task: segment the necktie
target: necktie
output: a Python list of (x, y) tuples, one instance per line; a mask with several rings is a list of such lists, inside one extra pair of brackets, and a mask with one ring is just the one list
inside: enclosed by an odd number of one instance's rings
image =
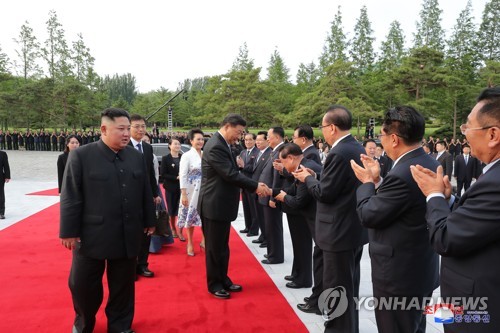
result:
[(252, 150), (247, 150), (247, 157), (250, 155), (251, 151)]
[(141, 143), (138, 143), (136, 146), (138, 151), (140, 151), (142, 153), (143, 152)]
[(465, 161), (466, 166), (468, 162), (468, 156), (466, 156), (464, 157)]

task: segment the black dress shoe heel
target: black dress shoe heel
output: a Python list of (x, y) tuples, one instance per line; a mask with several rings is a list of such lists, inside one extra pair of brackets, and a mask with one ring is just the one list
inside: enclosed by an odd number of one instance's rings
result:
[(306, 313), (314, 313), (318, 315), (320, 315), (322, 314), (319, 308), (319, 307), (311, 305), (307, 303), (303, 304), (297, 304), (297, 308), (302, 311)]

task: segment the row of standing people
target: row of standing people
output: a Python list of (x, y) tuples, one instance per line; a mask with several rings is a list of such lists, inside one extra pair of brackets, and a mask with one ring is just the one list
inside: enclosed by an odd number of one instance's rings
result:
[[(339, 316), (329, 316), (324, 332), (357, 332), (359, 328), (358, 313), (354, 299), (359, 293), (360, 272), (359, 267), (363, 245), (369, 242), (372, 272), (373, 294), (377, 299), (398, 297), (400, 304), (392, 308), (375, 307), (375, 316), (379, 332), (424, 332), (426, 325), (424, 310), (434, 290), (441, 284), (441, 297), (457, 297), (462, 300), (454, 306), (464, 306), (465, 298), (488, 296), (488, 319), (500, 313), (500, 295), (491, 288), (498, 283), (497, 270), (492, 269), (486, 262), (499, 253), (500, 239), (494, 231), (498, 214), (499, 165), (500, 152), (499, 109), (500, 89), (489, 89), (482, 93), (466, 124), (460, 127), (471, 143), (475, 157), (486, 164), (481, 173), (481, 178), (461, 196), (457, 192), (456, 203), (449, 211), (451, 186), (437, 155), (426, 154), (422, 147), (422, 139), (425, 129), (425, 118), (412, 107), (396, 107), (386, 113), (379, 138), (392, 162), (390, 170), (382, 177), (381, 163), (367, 154), (349, 132), (353, 117), (346, 108), (337, 105), (329, 108), (322, 120), (321, 128), (327, 142), (332, 148), (322, 168), (318, 170), (318, 163), (305, 157), (310, 140), (300, 132), (304, 127), (296, 128), (295, 144), (283, 144), (283, 129), (277, 126), (257, 135), (258, 157), (241, 156), (239, 166), (245, 171), (245, 161), (254, 162), (252, 178), (265, 182), (271, 189), (266, 198), (257, 198), (253, 217), (250, 198), (247, 204), (246, 234), (255, 237), (255, 222), (264, 221), (260, 226), (261, 236), (253, 241), (268, 249), (263, 264), (279, 264), (283, 262), (282, 210), (287, 214), (294, 253), (292, 273), (284, 277), (289, 288), (310, 287), (312, 278), (312, 294), (299, 305), (299, 310), (321, 314), (326, 309), (330, 315), (335, 311), (319, 301), (322, 292), (328, 290), (338, 297), (346, 296), (347, 311)], [(488, 320), (475, 323), (474, 330), (495, 333), (500, 326)], [(445, 327), (445, 331), (467, 332), (471, 323), (460, 321)], [(295, 178), (291, 186), (287, 185), (288, 172)], [(462, 158), (468, 159), (468, 147), (464, 146)], [(443, 255), (440, 275), (438, 254)], [(251, 142), (253, 136), (248, 134), (246, 141)], [(469, 288), (455, 285), (460, 281)], [(271, 149), (264, 144), (266, 136)], [(419, 306), (408, 306), (415, 300)], [(261, 158), (267, 150), (267, 157)]]

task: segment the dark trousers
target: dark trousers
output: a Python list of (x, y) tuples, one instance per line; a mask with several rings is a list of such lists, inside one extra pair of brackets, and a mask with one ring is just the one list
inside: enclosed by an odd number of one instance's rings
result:
[(257, 203), (256, 202), (255, 194), (244, 190), (242, 192), (242, 199), (244, 215), (245, 223), (245, 228), (248, 229), (249, 233), (256, 234), (258, 233), (258, 228), (259, 228), (257, 216), (256, 217), (255, 212), (256, 208), (254, 207)]
[(231, 280), (227, 275), (230, 255), (229, 242), (229, 238), (231, 225), (231, 221), (221, 221), (209, 219), (205, 217), (202, 217), (202, 227), (205, 238), (205, 256), (206, 262), (207, 284), (209, 292), (213, 293), (220, 290), (228, 287), (233, 284)]
[(73, 250), (73, 256), (72, 265), (69, 278), (69, 286), (71, 291), (75, 313), (74, 328), (78, 333), (89, 333), (93, 332), (96, 320), (95, 316), (103, 300), (103, 291), (102, 278), (105, 268), (108, 282), (109, 296), (105, 311), (108, 321), (108, 333), (115, 333), (121, 332), (131, 328), (134, 315), (135, 283), (135, 268), (136, 262), (135, 258), (127, 259), (100, 260), (87, 257), (80, 254), (78, 250)]
[(151, 240), (151, 236), (148, 236), (147, 233), (144, 233), (141, 245), (140, 251), (138, 255), (137, 262), (137, 268), (138, 270), (149, 267), (148, 266), (149, 251)]
[(338, 252), (327, 251), (323, 250), (324, 267), (323, 286), (325, 290), (330, 288), (341, 287), (345, 288), (348, 305), (346, 311), (338, 317), (325, 323), (325, 332), (332, 333), (352, 333), (359, 332), (359, 315), (354, 301), (354, 297), (359, 297), (360, 269), (360, 262), (363, 246), (354, 249)]
[(293, 260), (292, 271), (293, 281), (298, 284), (305, 287), (310, 287), (312, 284), (312, 238), (305, 218), (301, 215), (291, 214), (287, 214), (287, 218), (290, 232), (293, 250)]
[(254, 209), (256, 220), (257, 218), (258, 228), (259, 228), (261, 233), (258, 239), (264, 242), (267, 242), (266, 238), (265, 225), (263, 208), (264, 206), (260, 204), (259, 204), (257, 195), (255, 195), (254, 205)]
[(5, 184), (5, 179), (1, 179), (0, 177), (0, 215), (5, 215), (5, 188), (4, 190)]
[(284, 262), (284, 249), (283, 232), (282, 211), (278, 208), (272, 208), (268, 206), (261, 206), (263, 207), (266, 235), (267, 249), (268, 259), (271, 263), (275, 263), (275, 264)]
[[(423, 309), (415, 309), (414, 306), (407, 309), (400, 309), (390, 310), (375, 308), (375, 314), (378, 331), (386, 333), (425, 333), (426, 329), (426, 316), (423, 312)], [(388, 295), (374, 286), (373, 289), (374, 297), (390, 297), (393, 295)], [(407, 296), (407, 306), (411, 299), (411, 296)], [(419, 304), (422, 304), (424, 296), (420, 297)], [(432, 293), (431, 292), (424, 297), (431, 297)]]
[[(312, 293), (309, 297), (309, 304), (316, 306), (318, 306), (318, 300), (323, 290), (323, 252), (321, 248), (314, 243), (312, 259), (313, 263), (313, 284)], [(307, 219), (307, 225), (312, 238), (315, 242), (315, 216), (308, 216)]]
[(460, 197), (462, 193), (462, 189), (463, 187), (466, 192), (469, 187), (470, 187), (472, 180), (473, 179), (467, 180), (469, 179), (463, 180), (458, 180), (457, 178), (457, 192)]

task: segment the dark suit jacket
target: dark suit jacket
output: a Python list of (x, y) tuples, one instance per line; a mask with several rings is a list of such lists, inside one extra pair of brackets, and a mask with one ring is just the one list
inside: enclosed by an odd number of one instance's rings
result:
[[(281, 189), (285, 179), (273, 166), (273, 161), (279, 158), (279, 147), (277, 150), (275, 146), (275, 149), (271, 151), (269, 158), (264, 162), (262, 173), (260, 174), (259, 181), (265, 183), (269, 188), (274, 189)], [(258, 201), (260, 205), (268, 206), (270, 201), (276, 201), (273, 197), (268, 196), (260, 197), (259, 195)], [(276, 204), (279, 206), (279, 203)]]
[(393, 161), (391, 159), (384, 155), (382, 155), (378, 160), (379, 162), (381, 171), (380, 172), (380, 176), (384, 178), (390, 170), (391, 170)]
[[(316, 200), (312, 197), (307, 188), (307, 185), (295, 179), (291, 184), (284, 189), (287, 194), (284, 198), (284, 202), (282, 205), (283, 211), (288, 214), (302, 215), (313, 227), (316, 214)], [(320, 176), (322, 169), (322, 164), (309, 159), (303, 158), (301, 164), (305, 167), (311, 169)], [(273, 189), (273, 196), (280, 194), (280, 189)]]
[(63, 179), (64, 171), (67, 161), (69, 153), (63, 153), (58, 156), (57, 164), (58, 180), (58, 187), (59, 193), (61, 193), (62, 179)]
[(129, 145), (116, 154), (101, 141), (97, 141), (81, 147), (71, 152), (66, 165), (60, 201), (60, 238), (81, 237), (81, 243), (80, 251), (83, 255), (97, 259), (108, 259), (133, 258), (137, 256), (142, 242), (144, 228), (154, 226), (154, 211), (152, 194), (143, 155)]
[(236, 219), (239, 206), (240, 192), (240, 187), (254, 192), (258, 186), (258, 182), (247, 177), (240, 173), (233, 156), (225, 140), (218, 131), (208, 141), (204, 147), (202, 161), (202, 173), (201, 186), (198, 204), (198, 211), (202, 217), (220, 221), (232, 221)]
[(322, 165), (321, 160), (318, 149), (316, 149), (314, 145), (312, 145), (304, 150), (303, 153), (305, 159), (313, 160), (315, 162), (320, 165)]
[(455, 204), (451, 213), (447, 201), (440, 197), (431, 198), (427, 204), (427, 221), (429, 229), (431, 243), (437, 253), (441, 254), (441, 297), (488, 297), (487, 309), (492, 321), (488, 324), (467, 323), (445, 325), (457, 332), (500, 332), (500, 291), (499, 284), (500, 268), (497, 263), (500, 256), (500, 162), (497, 162), (470, 187)]
[(465, 158), (462, 153), (455, 158), (454, 175), (460, 181), (470, 181), (476, 177), (477, 160), (469, 154), (467, 166), (465, 163)]
[(362, 227), (356, 212), (356, 190), (360, 183), (354, 174), (350, 164), (351, 159), (361, 165), (360, 154), (365, 154), (364, 148), (351, 135), (339, 141), (337, 145), (330, 150), (324, 165), (320, 181), (312, 177), (306, 177), (306, 184), (310, 193), (317, 201), (316, 228), (316, 241), (321, 250), (332, 251), (344, 251), (356, 248), (367, 243), (368, 239), (366, 230)]
[(259, 153), (259, 149), (255, 147), (254, 147), (251, 152), (249, 156), (247, 153), (247, 149), (242, 150), (239, 156), (243, 160), (244, 164), (244, 166), (241, 170), (242, 173), (246, 176), (252, 179), (252, 175), (254, 171), (254, 166)]
[[(163, 180), (163, 186), (165, 190), (170, 191), (180, 190), (180, 182), (178, 178), (179, 174), (179, 165), (174, 163), (173, 159), (171, 154), (168, 154), (164, 156), (163, 155), (160, 171), (161, 176)], [(178, 157), (182, 158), (182, 154), (180, 152)]]
[[(153, 150), (152, 146), (146, 142), (142, 142), (141, 145), (142, 145), (143, 153), (147, 168), (147, 175), (149, 175), (150, 186), (152, 190), (153, 197), (155, 197), (159, 196), (158, 189), (158, 183), (157, 183), (155, 174), (154, 165), (153, 158), (154, 160)], [(137, 150), (133, 145), (132, 141), (129, 141), (129, 146), (130, 146)]]
[(10, 169), (8, 160), (8, 156), (6, 152), (2, 151), (0, 151), (0, 179), (3, 183), (5, 180), (5, 179), (9, 179), (11, 178), (10, 173)]
[[(448, 175), (449, 179), (451, 179), (453, 170), (453, 159), (452, 155), (447, 151), (442, 152), (444, 153), (436, 160), (442, 165), (443, 169), (443, 173), (444, 175)], [(436, 155), (437, 157), (437, 152)]]
[(375, 185), (371, 183), (362, 184), (357, 190), (357, 209), (362, 225), (368, 228), (370, 245), (369, 245), (372, 268), (372, 280), (374, 287), (389, 295), (410, 296), (428, 296), (438, 285), (438, 257), (432, 248), (428, 240), (429, 236), (425, 219), (426, 209), (426, 199), (411, 175), (410, 166), (418, 164), (435, 171), (440, 163), (425, 153), (421, 147), (403, 156), (393, 169), (387, 174), (379, 188), (375, 191)]
[(255, 160), (253, 169), (252, 178), (253, 179), (258, 181), (262, 172), (263, 169), (267, 162), (266, 162), (270, 157), (272, 150), (269, 146), (263, 153), (260, 158)]

